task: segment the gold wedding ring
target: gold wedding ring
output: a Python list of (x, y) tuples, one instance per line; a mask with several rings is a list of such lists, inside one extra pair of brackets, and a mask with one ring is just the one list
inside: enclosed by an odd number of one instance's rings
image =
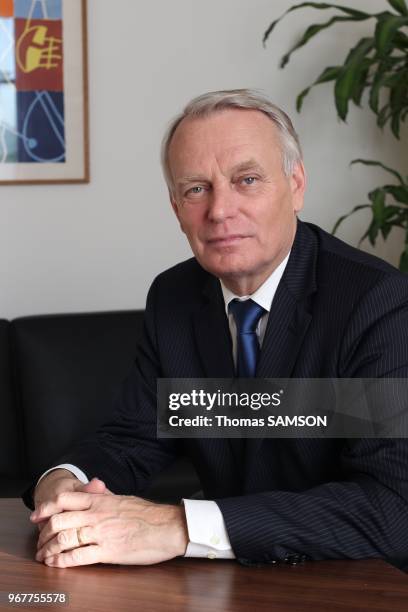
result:
[(76, 530), (77, 538), (80, 546), (82, 546), (86, 544), (84, 541), (81, 536), (81, 529), (79, 528), (77, 529)]

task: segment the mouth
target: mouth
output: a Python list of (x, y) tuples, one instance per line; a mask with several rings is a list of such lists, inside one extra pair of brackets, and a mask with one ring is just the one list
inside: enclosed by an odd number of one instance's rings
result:
[(208, 238), (207, 243), (212, 246), (219, 247), (233, 246), (238, 244), (242, 241), (249, 237), (248, 236), (240, 235), (228, 235), (209, 239)]

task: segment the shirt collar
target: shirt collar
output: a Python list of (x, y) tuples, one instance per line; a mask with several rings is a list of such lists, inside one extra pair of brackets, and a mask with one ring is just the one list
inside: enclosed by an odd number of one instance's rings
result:
[(220, 282), (225, 304), (226, 312), (228, 316), (228, 307), (230, 302), (234, 299), (242, 301), (246, 300), (250, 298), (259, 305), (269, 312), (270, 311), (273, 299), (282, 276), (287, 264), (290, 255), (290, 251), (287, 256), (257, 290), (252, 295), (242, 296), (237, 296), (227, 288), (220, 279)]

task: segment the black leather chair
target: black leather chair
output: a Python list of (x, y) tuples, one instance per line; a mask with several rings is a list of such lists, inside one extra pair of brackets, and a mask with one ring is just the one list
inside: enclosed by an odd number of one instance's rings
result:
[(12, 357), (10, 341), (10, 330), (8, 322), (0, 319), (0, 416), (1, 420), (0, 435), (0, 487), (1, 497), (16, 496), (28, 480), (23, 477), (23, 462), (21, 421), (19, 417), (17, 400), (14, 382), (14, 369), (12, 363)]
[[(0, 320), (0, 400), (3, 414), (0, 450), (0, 496), (19, 495), (27, 484), (48, 468), (76, 440), (93, 431), (111, 415), (114, 396), (131, 366), (142, 327), (143, 311), (121, 311), (115, 312), (35, 316), (16, 319), (9, 324)], [(196, 474), (189, 462), (180, 460), (159, 476), (145, 496), (162, 501), (177, 501), (181, 495), (189, 495), (200, 488)]]

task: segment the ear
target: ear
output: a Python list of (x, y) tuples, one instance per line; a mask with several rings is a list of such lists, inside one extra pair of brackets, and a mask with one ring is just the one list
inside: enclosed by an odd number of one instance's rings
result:
[(293, 208), (295, 213), (299, 212), (303, 208), (304, 200), (304, 195), (306, 187), (306, 174), (303, 162), (299, 161), (295, 166), (290, 180), (293, 202)]

